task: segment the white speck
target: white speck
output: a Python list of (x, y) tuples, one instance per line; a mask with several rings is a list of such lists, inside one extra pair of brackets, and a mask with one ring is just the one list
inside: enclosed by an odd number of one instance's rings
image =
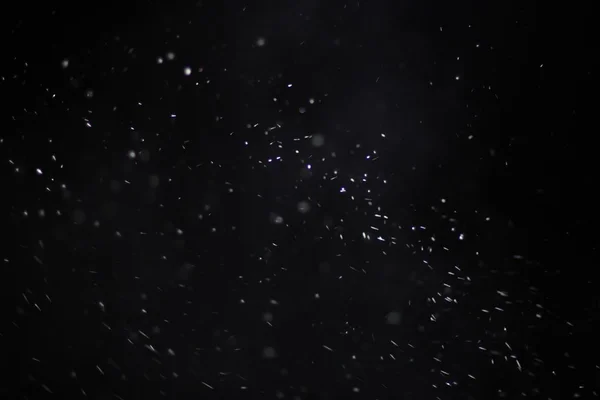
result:
[(164, 61), (162, 57), (158, 57), (157, 59), (157, 63), (160, 64), (162, 64)]
[(40, 170), (42, 169), (37, 168), (39, 169), (36, 169), (36, 172), (38, 175), (42, 175), (44, 173)]
[(193, 70), (189, 67), (185, 67), (184, 70), (184, 74), (187, 76), (191, 75), (192, 71)]
[(128, 153), (128, 158), (133, 159), (137, 158), (136, 157), (136, 154), (134, 150), (130, 150)]
[(210, 389), (214, 389), (213, 387), (206, 383), (202, 381), (201, 382), (201, 383)]
[(288, 84), (287, 87), (290, 88), (292, 87), (292, 84)]
[(266, 45), (266, 39), (264, 37), (260, 37), (256, 39), (256, 44), (258, 47), (262, 47)]
[(315, 102), (314, 98), (310, 98), (309, 101), (310, 104), (314, 104)]
[(457, 76), (456, 75), (455, 80), (459, 81), (457, 80), (460, 80), (460, 78), (461, 77)]
[(69, 65), (69, 61), (68, 59), (64, 59), (61, 63), (62, 68), (67, 68)]
[(175, 53), (172, 52), (168, 52), (166, 55), (167, 60), (171, 61), (175, 59)]
[(329, 351), (333, 352), (333, 349), (325, 345), (323, 345), (323, 348)]
[(462, 240), (460, 241), (464, 240), (464, 234), (461, 233), (459, 236), (459, 240)]
[(300, 107), (299, 110), (300, 113), (303, 114), (306, 112), (306, 108), (304, 107)]
[(175, 352), (171, 349), (169, 347), (168, 351), (167, 351), (170, 356), (174, 356), (175, 354)]

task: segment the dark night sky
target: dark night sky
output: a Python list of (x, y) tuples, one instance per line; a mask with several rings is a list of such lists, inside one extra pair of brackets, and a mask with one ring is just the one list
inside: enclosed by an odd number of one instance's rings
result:
[(0, 358), (8, 371), (0, 381), (0, 397), (8, 399), (437, 399), (547, 399), (598, 398), (600, 348), (594, 338), (600, 304), (594, 270), (597, 265), (594, 122), (595, 72), (592, 67), (591, 8), (582, 2), (555, 7), (541, 2), (341, 1), (217, 2), (174, 1), (100, 2), (37, 6), (24, 2), (4, 15), (0, 92), (4, 100), (0, 138), (4, 238), (1, 252), (4, 313), (0, 326)]

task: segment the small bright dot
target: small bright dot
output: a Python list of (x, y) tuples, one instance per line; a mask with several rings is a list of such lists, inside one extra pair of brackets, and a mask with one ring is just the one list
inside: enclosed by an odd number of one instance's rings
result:
[(261, 47), (265, 46), (266, 42), (266, 39), (263, 37), (259, 37), (256, 41), (256, 45), (260, 47)]
[(157, 63), (160, 64), (162, 64), (164, 61), (162, 57), (158, 57), (157, 59)]
[(309, 101), (310, 104), (314, 104), (315, 102), (314, 98), (310, 98)]
[(191, 75), (192, 71), (193, 70), (189, 67), (185, 67), (184, 70), (184, 74), (187, 76)]
[(36, 169), (36, 173), (39, 175), (41, 175), (44, 173), (39, 169), (40, 168)]
[(167, 60), (171, 61), (175, 59), (175, 53), (171, 52), (169, 52), (166, 54)]
[(458, 81), (460, 78), (459, 76), (456, 76), (455, 79), (456, 80)]
[(68, 59), (64, 59), (61, 63), (62, 68), (67, 68), (69, 65), (69, 61)]
[(128, 153), (128, 157), (131, 159), (135, 159), (136, 158), (136, 154), (134, 150), (130, 150)]

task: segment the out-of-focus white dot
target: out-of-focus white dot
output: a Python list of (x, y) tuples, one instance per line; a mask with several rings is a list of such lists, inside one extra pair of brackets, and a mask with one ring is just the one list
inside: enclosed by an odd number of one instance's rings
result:
[(262, 47), (266, 45), (266, 39), (264, 37), (260, 37), (256, 40), (256, 44), (258, 47)]
[(314, 98), (310, 98), (309, 101), (310, 104), (314, 104), (315, 102)]
[(93, 90), (91, 89), (87, 89), (89, 90), (86, 90), (85, 94), (86, 98), (91, 99), (89, 98), (93, 98), (94, 94)]
[(284, 221), (283, 217), (279, 215), (272, 213), (271, 214), (270, 218), (272, 222), (272, 223), (277, 224), (282, 224)]
[(263, 321), (268, 322), (272, 322), (273, 320), (273, 314), (269, 312), (265, 312), (264, 314), (263, 312)]
[(42, 175), (43, 174), (42, 170), (38, 168), (37, 170), (36, 168), (36, 172), (38, 175)]
[(67, 68), (69, 65), (69, 61), (68, 59), (64, 59), (61, 63), (62, 68)]
[(137, 158), (136, 157), (136, 154), (134, 150), (130, 150), (128, 153), (128, 158), (133, 159)]
[(324, 136), (321, 134), (316, 134), (312, 136), (311, 141), (312, 145), (315, 147), (319, 147), (323, 146), (324, 142)]
[(166, 55), (167, 60), (171, 61), (175, 59), (175, 53), (172, 52), (168, 52)]
[(299, 110), (300, 113), (303, 114), (306, 112), (306, 108), (304, 107), (300, 107)]
[(457, 80), (460, 80), (460, 78), (461, 77), (457, 76), (456, 75), (455, 80), (459, 81)]
[(193, 70), (189, 67), (185, 67), (184, 70), (184, 74), (187, 76), (191, 75), (192, 71)]
[(310, 210), (310, 203), (306, 201), (302, 201), (300, 202), (299, 202), (297, 207), (299, 212), (302, 213), (308, 213)]
[(272, 359), (277, 357), (277, 354), (274, 348), (270, 347), (265, 347), (263, 350), (263, 358), (268, 359)]
[(402, 317), (401, 316), (400, 312), (396, 311), (391, 311), (387, 316), (387, 323), (391, 325), (399, 325), (401, 322)]
[(157, 63), (160, 64), (162, 64), (164, 61), (162, 57), (158, 57), (157, 59)]

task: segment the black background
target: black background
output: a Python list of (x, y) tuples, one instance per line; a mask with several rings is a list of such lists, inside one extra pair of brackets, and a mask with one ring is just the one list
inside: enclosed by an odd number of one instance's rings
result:
[[(21, 3), (5, 14), (1, 91), (4, 101), (0, 149), (3, 186), (2, 292), (6, 299), (0, 337), (6, 373), (0, 384), (3, 398), (125, 398), (353, 398), (386, 399), (595, 398), (599, 371), (594, 333), (598, 315), (596, 222), (594, 84), (591, 8), (582, 2), (555, 7), (541, 2), (411, 2), (356, 2), (98, 2), (62, 5)], [(311, 146), (310, 134), (326, 138), (323, 147)], [(304, 200), (312, 207), (304, 214), (296, 206)]]

